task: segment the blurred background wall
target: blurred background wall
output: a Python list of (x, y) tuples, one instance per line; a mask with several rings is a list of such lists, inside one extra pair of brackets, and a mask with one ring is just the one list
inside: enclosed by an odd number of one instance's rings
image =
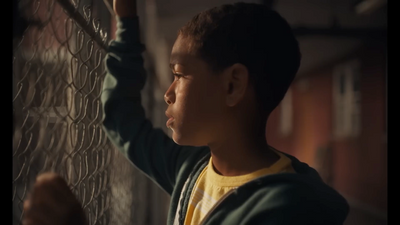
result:
[[(350, 204), (351, 210), (345, 225), (387, 225), (387, 40), (387, 0), (274, 0), (256, 1), (244, 1), (266, 4), (278, 11), (291, 25), (299, 41), (302, 54), (302, 63), (296, 79), (282, 102), (272, 114), (266, 128), (266, 138), (271, 145), (280, 150), (292, 154), (317, 169), (326, 182), (346, 197)], [(98, 157), (98, 152), (110, 152), (112, 159), (108, 164), (104, 163), (102, 173), (98, 173), (96, 165), (64, 153), (59, 157), (65, 166), (52, 166), (38, 162), (40, 168), (33, 172), (24, 163), (32, 163), (39, 154), (43, 160), (56, 158), (59, 154), (40, 145), (31, 143), (60, 138), (54, 135), (47, 137), (49, 125), (42, 119), (34, 120), (32, 127), (42, 131), (43, 135), (37, 135), (23, 121), (39, 109), (25, 103), (31, 98), (33, 89), (43, 97), (37, 97), (38, 105), (48, 102), (49, 86), (57, 86), (56, 76), (50, 64), (41, 57), (37, 57), (36, 70), (28, 66), (26, 52), (48, 52), (50, 43), (55, 51), (50, 54), (54, 56), (53, 64), (62, 57), (70, 67), (73, 61), (91, 71), (99, 70), (98, 79), (83, 84), (88, 90), (70, 85), (79, 83), (76, 77), (85, 77), (83, 70), (76, 74), (65, 68), (66, 91), (57, 94), (70, 103), (60, 103), (56, 106), (75, 104), (70, 114), (86, 115), (80, 120), (69, 119), (53, 112), (54, 121), (62, 120), (68, 127), (55, 129), (60, 132), (73, 130), (71, 124), (79, 126), (86, 123), (92, 125), (101, 122), (94, 118), (84, 122), (86, 117), (95, 114), (96, 110), (81, 114), (80, 102), (86, 100), (97, 104), (99, 90), (92, 91), (93, 97), (87, 94), (91, 84), (100, 84), (104, 71), (104, 65), (89, 65), (80, 55), (85, 55), (94, 60), (101, 59), (104, 55), (96, 57), (87, 50), (76, 53), (67, 51), (79, 47), (80, 34), (86, 37), (85, 49), (101, 33), (95, 32), (91, 35), (90, 28), (84, 29), (71, 22), (71, 27), (75, 27), (67, 43), (57, 40), (39, 38), (38, 30), (32, 26), (28, 27), (14, 52), (13, 65), (13, 100), (15, 119), (13, 162), (14, 212), (14, 223), (18, 224), (22, 212), (20, 204), (31, 181), (40, 171), (54, 170), (63, 174), (68, 178), (74, 164), (83, 165), (93, 175), (91, 180), (83, 176), (75, 176), (81, 189), (77, 188), (76, 193), (84, 200), (83, 189), (93, 183), (92, 188), (104, 191), (98, 201), (87, 200), (87, 213), (92, 215), (96, 211), (94, 205), (106, 198), (103, 216), (94, 216), (107, 219), (93, 219), (91, 224), (165, 224), (169, 201), (168, 195), (130, 164), (104, 140), (99, 141), (102, 151), (88, 140), (83, 150), (72, 145), (67, 152), (87, 152), (86, 157)], [(167, 107), (162, 97), (172, 80), (169, 65), (169, 55), (179, 28), (198, 12), (221, 4), (237, 2), (229, 0), (147, 0), (138, 2), (138, 10), (141, 26), (141, 38), (147, 50), (144, 54), (145, 64), (149, 79), (143, 92), (143, 97), (147, 115), (154, 125), (163, 129), (166, 133), (164, 112)], [(50, 20), (64, 21), (68, 18), (76, 18), (67, 13), (60, 13), (56, 20), (51, 9), (63, 2), (68, 2), (75, 6), (86, 21), (100, 21), (100, 27), (108, 36), (95, 43), (104, 43), (115, 37), (116, 24), (110, 6), (110, 1), (51, 1), (25, 0), (31, 3), (31, 8), (40, 5), (43, 12), (40, 22), (46, 21), (46, 15), (53, 15)], [(53, 25), (48, 37), (53, 37), (69, 29), (61, 25), (57, 28)], [(82, 133), (68, 138), (77, 141), (86, 140)], [(23, 71), (34, 71), (30, 82)], [(108, 178), (105, 187), (94, 181)], [(102, 44), (94, 44), (103, 54), (106, 49)], [(99, 137), (103, 135), (100, 131), (94, 136)], [(84, 99), (75, 93), (83, 93)], [(46, 108), (54, 108), (51, 102)], [(41, 110), (42, 115), (50, 110)], [(87, 19), (88, 11), (93, 12)], [(87, 27), (97, 27), (96, 23)], [(44, 26), (50, 28), (49, 23)]]

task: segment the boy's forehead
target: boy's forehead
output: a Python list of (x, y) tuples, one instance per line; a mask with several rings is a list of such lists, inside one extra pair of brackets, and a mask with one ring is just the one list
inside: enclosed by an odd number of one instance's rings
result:
[(179, 64), (179, 66), (185, 67), (199, 63), (199, 58), (197, 57), (195, 49), (196, 49), (194, 42), (189, 38), (185, 37), (179, 36), (176, 40), (173, 46), (170, 57), (170, 65), (172, 69), (177, 64)]
[(196, 49), (195, 44), (190, 38), (186, 37), (179, 36), (176, 40), (172, 48), (171, 57), (178, 57), (178, 59), (180, 55), (195, 55)]
[(191, 65), (197, 64), (199, 60), (195, 55), (185, 52), (178, 52), (180, 51), (174, 52), (174, 50), (171, 54), (170, 59), (170, 66), (172, 69), (177, 67), (177, 66), (185, 68), (185, 67), (189, 67)]
[(170, 58), (170, 65), (174, 65), (179, 64), (185, 66), (183, 65), (187, 64), (189, 60), (190, 62), (190, 55), (188, 54), (176, 52), (172, 52)]

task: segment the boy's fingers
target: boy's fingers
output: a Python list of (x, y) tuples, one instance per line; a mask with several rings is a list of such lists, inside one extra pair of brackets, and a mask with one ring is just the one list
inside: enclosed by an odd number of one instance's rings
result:
[(38, 177), (33, 189), (32, 193), (33, 199), (31, 199), (32, 203), (36, 205), (47, 205), (53, 207), (59, 213), (66, 213), (76, 207), (81, 205), (68, 186), (65, 180), (60, 176), (56, 174), (52, 173), (47, 173), (39, 176)]
[(52, 194), (57, 195), (57, 197), (73, 198), (75, 197), (65, 180), (59, 175), (54, 173), (46, 173), (38, 176), (36, 182), (33, 189), (50, 191)]
[(60, 186), (66, 185), (67, 187), (67, 184), (63, 178), (59, 175), (55, 173), (49, 172), (48, 173), (44, 173), (37, 176), (35, 184), (38, 185), (49, 184), (53, 184), (62, 185)]
[(73, 224), (84, 224), (85, 218), (84, 212), (80, 203), (72, 192), (67, 183), (60, 175), (53, 173), (45, 173), (38, 176), (31, 192), (24, 202), (24, 225), (36, 224), (66, 224), (75, 217), (79, 217), (78, 222)]
[(23, 209), (24, 211), (28, 211), (31, 205), (30, 200), (28, 199), (24, 201), (23, 205)]
[(29, 209), (29, 210), (25, 212), (24, 218), (23, 220), (23, 224), (46, 225), (56, 224), (61, 225), (63, 224), (63, 219), (60, 214), (55, 213), (51, 208), (52, 207), (46, 207), (42, 205), (38, 206), (36, 205), (32, 205)]

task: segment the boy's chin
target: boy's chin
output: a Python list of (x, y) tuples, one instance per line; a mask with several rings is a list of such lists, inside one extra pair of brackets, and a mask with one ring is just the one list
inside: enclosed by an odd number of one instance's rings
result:
[(191, 142), (189, 140), (185, 140), (185, 138), (178, 134), (174, 131), (173, 130), (172, 137), (173, 141), (177, 144), (183, 146), (187, 146), (187, 145), (191, 146)]
[(182, 135), (174, 131), (173, 130), (172, 137), (173, 141), (177, 144), (183, 146), (203, 146), (197, 139), (197, 141), (192, 137), (187, 136), (189, 135)]

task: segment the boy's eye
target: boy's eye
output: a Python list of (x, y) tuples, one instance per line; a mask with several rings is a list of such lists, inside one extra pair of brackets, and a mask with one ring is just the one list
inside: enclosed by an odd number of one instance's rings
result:
[(180, 78), (184, 76), (181, 74), (173, 73), (175, 79), (179, 79)]

